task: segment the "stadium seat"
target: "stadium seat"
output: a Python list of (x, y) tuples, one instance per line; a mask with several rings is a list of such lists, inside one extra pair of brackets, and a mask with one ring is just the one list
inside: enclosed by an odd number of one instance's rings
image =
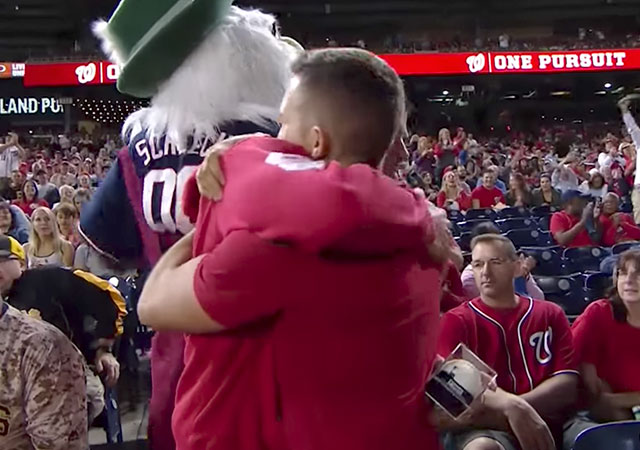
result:
[(536, 266), (533, 270), (534, 275), (556, 276), (565, 273), (565, 270), (563, 260), (559, 253), (555, 252), (553, 248), (543, 247), (524, 247), (519, 250), (526, 255), (533, 257), (536, 261)]
[(466, 213), (465, 217), (467, 221), (480, 219), (487, 220), (494, 220), (497, 218), (497, 214), (491, 209), (469, 209)]
[(553, 246), (554, 242), (551, 235), (549, 231), (539, 231), (538, 238), (538, 245), (541, 246), (547, 247), (548, 246)]
[(478, 224), (487, 222), (489, 220), (483, 219), (480, 219), (476, 220), (469, 220), (462, 222), (457, 223), (458, 228), (459, 228), (461, 233), (471, 232)]
[(460, 222), (465, 220), (465, 217), (462, 212), (461, 212), (457, 210), (449, 210), (448, 212), (447, 210), (447, 215), (450, 221), (455, 222)]
[(585, 291), (586, 297), (589, 302), (604, 298), (606, 296), (607, 292), (612, 286), (612, 276), (606, 273), (595, 273), (591, 274), (587, 274), (585, 280)]
[(600, 272), (600, 263), (608, 255), (608, 251), (601, 247), (597, 247), (586, 247), (568, 248), (564, 250), (563, 254), (566, 264), (571, 271), (575, 273), (589, 271), (596, 272)]
[(605, 449), (620, 450), (640, 450), (640, 421), (627, 421), (623, 422), (616, 422), (597, 425), (581, 432), (577, 437), (573, 449), (576, 450), (601, 450)]
[(547, 216), (552, 214), (558, 210), (557, 208), (549, 206), (550, 205), (541, 205), (543, 206), (534, 207), (530, 209), (530, 212), (532, 216), (537, 217)]
[(497, 214), (498, 218), (502, 219), (515, 218), (521, 218), (530, 216), (529, 210), (523, 207), (509, 207), (498, 211)]
[(455, 237), (459, 236), (461, 233), (461, 231), (456, 222), (450, 221), (449, 223), (449, 227), (452, 234)]
[(625, 213), (629, 213), (629, 214), (633, 213), (633, 206), (631, 202), (629, 201), (625, 201), (621, 203), (619, 207), (619, 211)]
[(470, 250), (470, 244), (472, 239), (470, 231), (465, 233), (462, 233), (459, 237), (455, 238), (455, 240), (463, 252), (469, 252)]
[(611, 248), (612, 254), (616, 255), (628, 250), (632, 248), (640, 248), (640, 242), (634, 241), (630, 241), (632, 242), (626, 242), (620, 243), (615, 245)]
[(526, 218), (510, 218), (506, 219), (498, 220), (495, 223), (503, 234), (511, 230), (520, 229), (536, 229), (537, 225), (532, 219)]
[(567, 316), (574, 318), (582, 313), (587, 305), (585, 298), (585, 292), (582, 283), (582, 276), (563, 275), (565, 276), (534, 276), (538, 285), (545, 295), (545, 299), (561, 306)]
[(538, 217), (537, 224), (538, 224), (538, 228), (543, 231), (549, 231), (550, 229), (550, 225), (551, 215), (545, 215), (547, 216), (542, 216)]
[(529, 229), (517, 229), (506, 232), (504, 235), (510, 239), (517, 248), (522, 247), (534, 247), (547, 246), (550, 244), (548, 236), (536, 229), (533, 230)]

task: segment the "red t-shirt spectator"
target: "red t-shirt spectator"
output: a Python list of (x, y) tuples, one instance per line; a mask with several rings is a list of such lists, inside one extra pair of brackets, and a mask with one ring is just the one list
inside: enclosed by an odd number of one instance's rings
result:
[(614, 319), (612, 306), (609, 300), (599, 300), (589, 305), (585, 311), (574, 322), (572, 329), (577, 358), (580, 363), (587, 363), (595, 366), (598, 377), (606, 382), (611, 388), (613, 393), (636, 392), (640, 391), (640, 353), (637, 348), (640, 341), (640, 329), (633, 327), (626, 322), (619, 322)]
[(472, 200), (479, 200), (479, 208), (490, 208), (500, 203), (506, 203), (503, 192), (494, 186), (491, 190), (482, 185), (472, 190), (471, 197)]
[[(552, 215), (550, 223), (550, 231), (553, 237), (557, 233), (566, 231), (574, 227), (582, 218), (573, 216), (564, 211), (558, 211)], [(578, 233), (574, 239), (565, 246), (569, 248), (591, 246), (598, 245), (594, 243), (585, 227)]]
[(619, 212), (614, 214), (618, 219), (618, 225), (616, 226), (610, 215), (609, 218), (603, 214), (601, 214), (599, 219), (602, 226), (602, 244), (609, 247), (621, 242), (632, 241), (636, 241), (640, 240), (640, 228), (635, 223), (633, 217), (629, 214)]
[[(344, 168), (332, 162), (323, 170), (299, 148), (275, 139), (258, 138), (245, 140), (222, 156), (226, 180), (224, 198), (218, 203), (201, 200), (194, 240), (194, 253), (206, 250), (195, 275), (194, 290), (199, 303), (211, 318), (230, 330), (216, 335), (186, 336), (185, 367), (177, 389), (173, 428), (179, 449), (259, 449), (263, 448), (318, 449), (413, 449), (438, 448), (438, 437), (430, 424), (423, 389), (433, 361), (439, 311), (439, 270), (417, 264), (425, 249), (423, 243), (431, 228), (425, 203), (367, 166), (356, 165)], [(192, 201), (193, 187), (185, 188), (185, 205)]]
[(535, 300), (519, 296), (520, 302), (516, 308), (508, 310), (500, 310), (489, 307), (478, 297), (444, 314), (441, 321), (441, 329), (438, 344), (438, 353), (446, 358), (459, 343), (464, 343), (472, 351), (497, 372), (497, 385), (506, 391), (519, 395), (529, 392), (550, 377), (564, 373), (578, 374), (574, 358), (572, 337), (569, 323), (563, 311), (558, 305), (542, 300)]
[(42, 199), (38, 199), (30, 202), (15, 200), (11, 203), (18, 207), (30, 218), (32, 214), (38, 207), (49, 207), (49, 203)]
[[(457, 202), (460, 210), (465, 211), (471, 207), (471, 196), (470, 196), (462, 190), (461, 190), (457, 197), (455, 201)], [(444, 191), (440, 191), (436, 198), (436, 203), (438, 207), (442, 208), (446, 208), (446, 194)]]

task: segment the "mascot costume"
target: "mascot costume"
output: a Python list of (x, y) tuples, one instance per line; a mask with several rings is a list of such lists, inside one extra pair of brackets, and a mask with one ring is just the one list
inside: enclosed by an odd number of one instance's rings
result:
[[(184, 185), (202, 161), (207, 149), (215, 142), (230, 136), (259, 132), (275, 135), (277, 131), (276, 119), (290, 78), (290, 63), (302, 49), (296, 42), (280, 36), (274, 17), (255, 10), (249, 11), (232, 6), (230, 0), (122, 0), (108, 22), (98, 21), (93, 27), (110, 59), (122, 68), (117, 85), (119, 92), (142, 98), (151, 98), (151, 105), (134, 113), (125, 121), (122, 134), (126, 146), (118, 154), (118, 160), (84, 211), (80, 226), (82, 236), (105, 256), (137, 268), (151, 268), (167, 248), (193, 227), (181, 209)], [(176, 448), (170, 428), (176, 387), (182, 369), (183, 339), (181, 334), (161, 332), (155, 334), (152, 346), (152, 394), (149, 419), (149, 436), (152, 450)]]

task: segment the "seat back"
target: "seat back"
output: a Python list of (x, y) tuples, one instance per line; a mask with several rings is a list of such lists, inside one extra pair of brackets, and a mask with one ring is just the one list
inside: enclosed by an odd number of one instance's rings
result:
[(612, 275), (605, 273), (595, 273), (591, 274), (588, 274), (585, 279), (585, 290), (588, 301), (594, 301), (605, 297), (608, 291), (613, 285)]
[(640, 450), (640, 421), (628, 421), (624, 422), (617, 422), (597, 425), (581, 432), (577, 437), (574, 446), (574, 450), (601, 450), (605, 449), (620, 450)]
[(552, 208), (548, 205), (543, 205), (541, 206), (535, 207), (530, 210), (532, 216), (537, 217), (546, 216), (552, 214)]
[(502, 233), (506, 233), (508, 231), (518, 229), (537, 229), (537, 223), (532, 220), (533, 219), (520, 217), (521, 218), (511, 218), (498, 220), (495, 222), (498, 227)]
[(601, 247), (593, 246), (595, 247), (588, 247), (568, 248), (564, 250), (563, 257), (566, 261), (567, 266), (569, 266), (573, 272), (582, 272), (589, 271), (600, 272), (600, 264), (605, 257), (608, 256), (608, 251)]
[(517, 248), (522, 247), (531, 247), (546, 246), (550, 244), (548, 235), (535, 229), (516, 229), (506, 232), (505, 234), (514, 244)]
[(491, 209), (469, 209), (466, 213), (465, 217), (467, 221), (480, 219), (487, 220), (495, 220), (497, 217), (496, 212)]
[(462, 212), (461, 212), (457, 210), (447, 210), (447, 215), (450, 221), (455, 222), (460, 222), (465, 220), (465, 217)]
[(508, 207), (498, 211), (497, 214), (500, 219), (515, 218), (520, 218), (529, 217), (530, 215), (529, 211), (523, 207)]
[(615, 245), (611, 248), (612, 254), (616, 255), (624, 252), (630, 249), (635, 248), (640, 248), (640, 242), (636, 241), (632, 241), (630, 242), (626, 242), (620, 243)]
[(483, 223), (488, 222), (491, 220), (483, 219), (477, 219), (473, 220), (469, 220), (461, 222), (460, 222), (456, 224), (462, 233), (471, 232), (477, 225)]
[(555, 251), (553, 247), (523, 247), (519, 250), (526, 255), (533, 257), (536, 261), (536, 265), (532, 271), (534, 275), (556, 276), (566, 273), (562, 257)]
[(585, 293), (581, 276), (565, 275), (563, 276), (534, 276), (538, 285), (543, 292), (546, 300), (551, 301), (562, 307), (565, 313), (569, 316), (574, 317), (582, 313), (588, 304), (585, 298)]

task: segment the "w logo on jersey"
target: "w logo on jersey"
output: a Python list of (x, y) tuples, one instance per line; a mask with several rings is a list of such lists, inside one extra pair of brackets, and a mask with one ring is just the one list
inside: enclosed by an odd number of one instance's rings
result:
[(551, 326), (545, 331), (540, 331), (532, 334), (529, 340), (529, 344), (535, 349), (535, 357), (539, 364), (544, 365), (548, 364), (552, 358), (551, 348), (552, 338), (552, 328)]

